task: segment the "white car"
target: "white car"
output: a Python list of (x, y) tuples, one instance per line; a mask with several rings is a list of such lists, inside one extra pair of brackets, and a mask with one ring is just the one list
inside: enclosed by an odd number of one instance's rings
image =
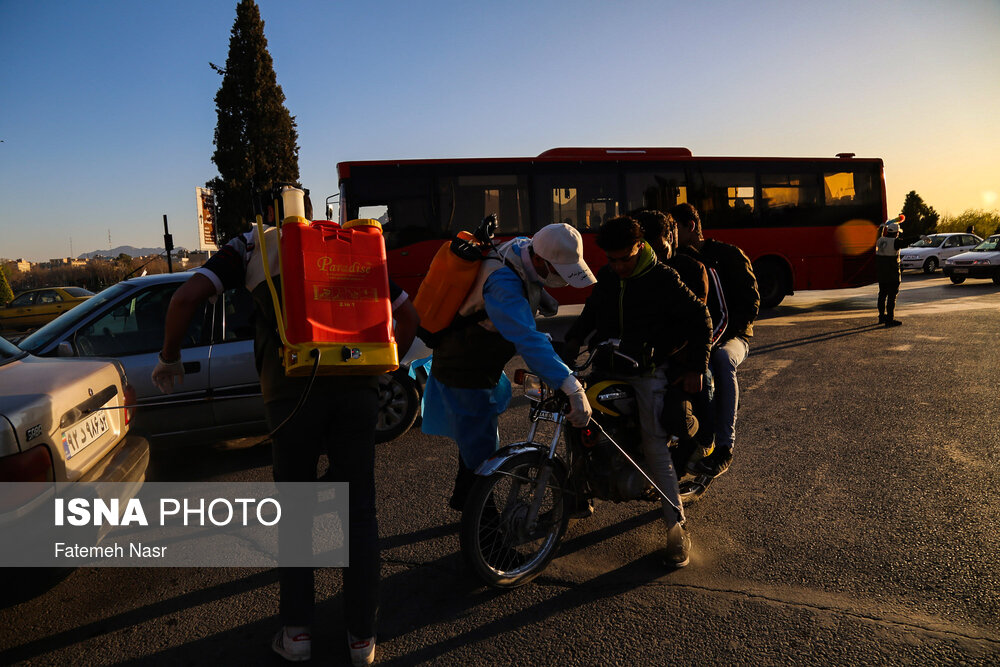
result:
[(943, 270), (953, 284), (961, 284), (968, 278), (992, 279), (995, 285), (1000, 285), (1000, 234), (994, 234), (970, 251), (954, 256), (947, 260)]
[[(97, 492), (105, 499), (124, 503), (136, 495), (144, 482), (149, 459), (149, 444), (144, 438), (129, 431), (134, 394), (119, 362), (95, 359), (37, 358), (0, 337), (0, 517), (0, 564), (22, 563), (23, 547), (44, 533), (41, 529), (51, 525), (52, 498)], [(51, 583), (48, 574), (28, 577), (3, 567), (0, 582), (4, 590), (31, 590), (36, 585), (46, 587)], [(111, 526), (107, 526), (93, 533), (87, 533), (85, 539), (99, 540)], [(44, 548), (53, 549), (51, 541)]]
[(914, 269), (919, 269), (929, 274), (942, 267), (947, 259), (961, 253), (971, 250), (983, 241), (980, 237), (973, 234), (963, 233), (942, 233), (922, 237), (921, 239), (900, 251), (900, 266), (901, 270)]

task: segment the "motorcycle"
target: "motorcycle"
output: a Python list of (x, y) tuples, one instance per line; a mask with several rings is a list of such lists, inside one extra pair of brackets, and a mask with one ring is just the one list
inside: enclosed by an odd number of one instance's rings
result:
[[(627, 382), (599, 370), (583, 376), (598, 358), (607, 360), (606, 366), (639, 369), (638, 362), (617, 350), (618, 341), (610, 340), (597, 345), (574, 373), (584, 386), (594, 414), (588, 426), (577, 429), (564, 420), (569, 408), (567, 395), (544, 384), (538, 376), (522, 370), (516, 371), (514, 381), (522, 386), (529, 401), (529, 429), (526, 439), (502, 448), (476, 470), (477, 477), (463, 510), (460, 539), (462, 552), (471, 569), (491, 587), (511, 588), (526, 584), (541, 573), (555, 555), (570, 519), (590, 516), (595, 499), (617, 502), (637, 500), (655, 502), (666, 497), (643, 468), (639, 415), (634, 388)], [(543, 422), (553, 425), (547, 443), (535, 441)]]

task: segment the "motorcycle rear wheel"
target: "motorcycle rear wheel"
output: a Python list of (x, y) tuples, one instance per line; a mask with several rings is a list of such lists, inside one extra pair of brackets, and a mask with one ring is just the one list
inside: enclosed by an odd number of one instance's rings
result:
[(568, 521), (567, 477), (564, 465), (557, 459), (552, 461), (552, 473), (544, 490), (537, 521), (533, 527), (525, 524), (540, 466), (546, 460), (542, 452), (524, 452), (506, 461), (492, 475), (478, 478), (468, 496), (462, 516), (461, 547), (467, 563), (484, 582), (496, 588), (513, 588), (527, 583), (540, 574), (555, 555)]

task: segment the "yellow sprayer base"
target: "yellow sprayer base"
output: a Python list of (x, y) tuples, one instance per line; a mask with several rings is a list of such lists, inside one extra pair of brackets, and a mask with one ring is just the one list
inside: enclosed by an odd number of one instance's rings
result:
[(311, 351), (318, 350), (320, 359), (316, 375), (377, 375), (397, 369), (399, 365), (396, 343), (363, 343), (351, 344), (329, 343), (309, 343), (293, 346), (285, 346), (283, 356), (285, 372), (289, 376), (308, 376), (312, 373), (315, 359)]

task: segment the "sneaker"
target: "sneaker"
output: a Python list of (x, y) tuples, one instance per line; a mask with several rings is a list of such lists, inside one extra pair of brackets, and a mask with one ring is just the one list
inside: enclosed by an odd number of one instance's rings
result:
[(297, 662), (310, 660), (311, 656), (311, 637), (310, 633), (306, 631), (297, 633), (293, 637), (287, 633), (287, 626), (283, 626), (274, 637), (272, 641), (272, 649), (279, 655), (289, 661)]
[(349, 632), (347, 633), (348, 645), (352, 665), (359, 666), (370, 665), (374, 663), (376, 638), (374, 636), (364, 639), (358, 639)]
[(731, 450), (720, 447), (718, 447), (712, 454), (688, 465), (688, 471), (696, 475), (706, 475), (710, 477), (717, 477), (722, 475), (728, 470), (733, 456)]
[(686, 566), (690, 563), (691, 538), (688, 532), (682, 525), (678, 523), (668, 530), (666, 547), (664, 551), (663, 562), (664, 565), (671, 568), (681, 568)]
[(894, 319), (886, 319), (884, 325), (886, 328), (899, 326), (903, 323), (901, 321)]

